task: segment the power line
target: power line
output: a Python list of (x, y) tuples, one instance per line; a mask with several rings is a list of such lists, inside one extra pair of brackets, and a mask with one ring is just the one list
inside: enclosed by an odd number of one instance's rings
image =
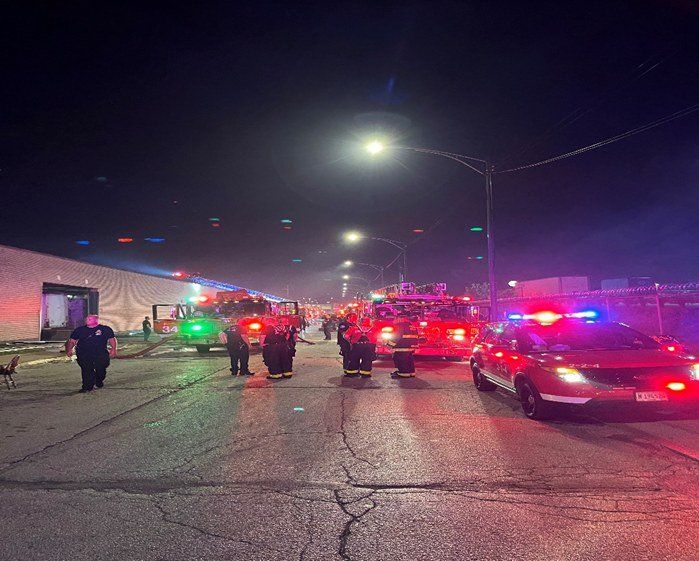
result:
[(540, 166), (557, 161), (593, 150), (634, 135), (690, 114), (699, 109), (699, 104), (694, 105), (631, 130), (570, 152), (530, 164), (495, 172), (499, 174), (507, 173)]

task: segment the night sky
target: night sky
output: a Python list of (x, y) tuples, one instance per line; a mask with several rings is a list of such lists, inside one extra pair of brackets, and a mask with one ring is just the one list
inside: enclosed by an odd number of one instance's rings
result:
[[(421, 281), (447, 281), (454, 292), (486, 279), (486, 261), (467, 258), (486, 254), (484, 235), (468, 231), (486, 220), (482, 177), (445, 159), (402, 151), (371, 159), (360, 150), (363, 141), (377, 132), (403, 144), (456, 152), (491, 160), (498, 171), (548, 158), (628, 130), (698, 103), (697, 3), (679, 1), (503, 2), (192, 3), (188, 6), (135, 4), (18, 2), (14, 12), (4, 9), (0, 173), (2, 196), (0, 243), (136, 270), (166, 274), (181, 269), (267, 291), (299, 297), (338, 297), (344, 259), (386, 264), (396, 255), (389, 246), (369, 241), (347, 248), (339, 238), (349, 228), (410, 243), (409, 278)], [(565, 275), (589, 275), (594, 282), (611, 277), (650, 276), (661, 282), (699, 280), (698, 159), (698, 112), (600, 149), (531, 170), (494, 176), (498, 281)], [(293, 219), (293, 230), (284, 230), (279, 220)], [(118, 244), (118, 237), (134, 237), (132, 244)], [(147, 237), (166, 238), (161, 244), (143, 241)], [(220, 218), (220, 228), (212, 227), (209, 218)], [(353, 272), (374, 278), (371, 269)]]

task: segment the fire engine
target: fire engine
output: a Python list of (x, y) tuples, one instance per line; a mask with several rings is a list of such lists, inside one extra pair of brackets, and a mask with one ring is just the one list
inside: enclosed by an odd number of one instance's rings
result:
[(385, 342), (392, 337), (396, 317), (407, 316), (418, 330), (419, 336), (416, 356), (432, 356), (443, 357), (448, 360), (459, 361), (470, 355), (470, 342), (487, 319), (484, 315), (485, 310), (473, 305), (468, 296), (455, 297), (448, 295), (445, 283), (434, 283), (418, 286), (413, 283), (399, 283), (372, 292), (371, 301), (366, 303), (364, 313), (373, 317), (375, 327), (380, 333), (377, 351), (378, 356), (390, 355), (392, 351)]
[(185, 344), (195, 346), (198, 352), (206, 353), (213, 347), (222, 346), (219, 340), (219, 333), (234, 323), (240, 326), (253, 344), (258, 344), (260, 335), (268, 321), (282, 317), (286, 323), (300, 329), (300, 319), (298, 301), (272, 301), (259, 295), (252, 295), (244, 289), (231, 291), (218, 291), (214, 300), (204, 295), (192, 297), (189, 303), (167, 304), (155, 304), (152, 308), (154, 329), (156, 333), (174, 336)]

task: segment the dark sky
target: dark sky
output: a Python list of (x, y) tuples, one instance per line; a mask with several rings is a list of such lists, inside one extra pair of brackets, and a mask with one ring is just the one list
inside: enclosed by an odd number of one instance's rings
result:
[[(338, 295), (343, 259), (387, 264), (395, 255), (391, 247), (369, 241), (350, 249), (340, 243), (340, 234), (348, 229), (410, 242), (409, 263), (411, 280), (449, 282), (454, 292), (486, 278), (486, 262), (467, 258), (485, 254), (485, 238), (468, 230), (484, 222), (483, 178), (447, 160), (403, 151), (370, 160), (358, 148), (373, 133), (385, 134), (405, 145), (429, 147), (487, 158), (501, 170), (567, 152), (681, 110), (698, 102), (697, 4), (679, 0), (614, 2), (394, 2), (300, 3), (281, 2), (161, 4), (21, 2), (3, 13), (0, 243), (144, 271), (186, 270), (272, 292), (304, 296)], [(601, 149), (531, 170), (495, 176), (497, 264), (500, 281), (563, 275), (587, 275), (594, 279), (647, 275), (664, 282), (699, 279), (698, 112)], [(162, 245), (143, 241), (144, 237), (166, 237)], [(294, 220), (292, 231), (282, 229), (283, 217)], [(134, 244), (118, 244), (117, 237), (134, 237)], [(221, 228), (210, 227), (211, 217), (221, 218)], [(417, 227), (428, 230), (420, 239), (411, 231)]]

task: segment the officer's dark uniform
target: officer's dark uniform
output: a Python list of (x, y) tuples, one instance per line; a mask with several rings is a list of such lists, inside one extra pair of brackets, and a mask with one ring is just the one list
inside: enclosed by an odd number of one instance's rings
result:
[(372, 374), (372, 369), (376, 351), (377, 334), (367, 322), (360, 325), (352, 325), (346, 332), (344, 336), (351, 345), (349, 356), (349, 364), (346, 373), (349, 376), (355, 376), (358, 372), (361, 376), (370, 377)]
[(267, 366), (269, 374), (266, 378), (277, 379), (283, 378), (283, 368), (288, 360), (288, 348), (287, 335), (285, 327), (281, 325), (268, 325), (264, 331), (263, 352), (262, 350), (263, 362)]
[(249, 369), (249, 348), (242, 336), (240, 326), (236, 325), (231, 325), (223, 332), (226, 336), (226, 346), (231, 362), (231, 372), (233, 376), (237, 376), (239, 372), (243, 375), (252, 375)]
[(417, 329), (408, 320), (396, 322), (392, 339), (387, 340), (388, 346), (392, 347), (394, 364), (397, 370), (391, 374), (400, 377), (415, 377), (414, 351), (418, 346), (418, 340), (419, 334)]
[(337, 335), (337, 343), (340, 347), (340, 354), (343, 358), (343, 369), (345, 374), (349, 374), (348, 370), (349, 368), (350, 354), (351, 344), (344, 336), (345, 332), (352, 327), (356, 325), (347, 317), (338, 322)]
[(70, 339), (77, 341), (76, 349), (77, 363), (81, 367), (82, 383), (82, 390), (91, 391), (95, 385), (102, 388), (110, 361), (107, 345), (109, 339), (116, 338), (111, 327), (99, 324), (94, 327), (82, 326), (75, 329), (70, 335)]
[(296, 353), (296, 344), (298, 335), (298, 331), (295, 326), (287, 326), (285, 330), (287, 351), (286, 351), (282, 365), (282, 375), (284, 378), (288, 378), (292, 377), (293, 371), (293, 359)]

